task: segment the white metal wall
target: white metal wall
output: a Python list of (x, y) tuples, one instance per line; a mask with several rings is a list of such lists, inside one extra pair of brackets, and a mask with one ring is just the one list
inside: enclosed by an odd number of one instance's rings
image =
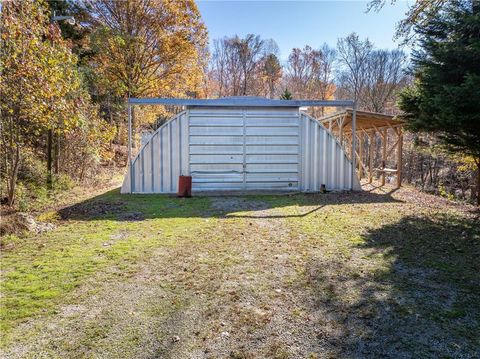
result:
[(325, 184), (327, 190), (360, 190), (360, 184), (356, 175), (353, 176), (353, 187), (352, 184), (352, 164), (341, 146), (333, 135), (321, 124), (315, 119), (302, 112), (300, 120), (301, 124), (302, 162), (302, 171), (301, 190), (306, 191), (319, 191), (322, 184)]
[[(328, 190), (347, 190), (352, 188), (351, 163), (338, 142), (319, 122), (294, 108), (199, 108), (190, 109), (178, 115), (156, 131), (148, 142), (142, 147), (126, 177), (122, 187), (122, 193), (173, 193), (177, 191), (179, 174), (192, 176), (194, 191), (215, 190), (287, 190), (320, 191), (321, 184), (325, 184)], [(361, 188), (355, 175), (354, 176), (353, 189)], [(130, 182), (130, 172), (133, 176), (133, 183)]]
[(192, 190), (238, 190), (243, 188), (243, 111), (239, 109), (210, 108), (206, 109), (189, 109), (189, 152), (190, 174), (192, 178)]
[[(129, 168), (121, 189), (121, 193), (175, 193), (178, 189), (178, 177), (182, 174), (188, 175), (189, 171), (188, 154), (188, 121), (187, 112), (182, 112), (159, 128), (151, 137), (149, 141), (143, 145), (138, 154), (132, 162), (132, 168)], [(130, 181), (133, 177), (133, 183)]]
[(190, 171), (193, 183), (193, 190), (233, 190), (256, 189), (298, 190), (299, 152), (299, 131), (298, 110), (285, 108), (235, 108), (231, 109), (219, 108), (198, 108), (189, 110), (190, 126)]

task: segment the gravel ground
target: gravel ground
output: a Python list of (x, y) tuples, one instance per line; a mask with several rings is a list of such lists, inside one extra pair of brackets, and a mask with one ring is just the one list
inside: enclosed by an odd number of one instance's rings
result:
[[(195, 209), (196, 198), (190, 202), (206, 225), (189, 228), (191, 236), (181, 235), (163, 244), (164, 232), (159, 224), (156, 242), (126, 271), (118, 264), (108, 266), (85, 279), (76, 289), (60, 298), (53, 313), (33, 316), (15, 325), (1, 357), (8, 358), (431, 358), (480, 358), (480, 336), (480, 233), (477, 210), (406, 189), (387, 194), (386, 190), (366, 188), (372, 192), (317, 195), (214, 197), (207, 200), (209, 204)], [(127, 210), (142, 214), (133, 219), (118, 213), (118, 221), (134, 222), (135, 228), (150, 228), (168, 212), (151, 211), (142, 204)], [(113, 228), (104, 247), (127, 240), (133, 231)], [(81, 206), (83, 219), (69, 218), (63, 225), (88, 221), (88, 203)], [(101, 204), (118, 202), (129, 207), (127, 197), (113, 196)]]

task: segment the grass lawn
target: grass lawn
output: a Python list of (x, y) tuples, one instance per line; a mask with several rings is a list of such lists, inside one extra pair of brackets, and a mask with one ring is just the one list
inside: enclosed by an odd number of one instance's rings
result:
[(390, 193), (377, 189), (360, 193), (335, 193), (311, 195), (177, 198), (157, 195), (120, 195), (116, 189), (47, 215), (48, 219), (57, 218), (57, 228), (50, 232), (5, 242), (2, 250), (1, 319), (3, 358), (359, 358), (380, 357), (403, 358), (480, 358), (480, 229), (478, 213), (472, 208), (458, 205), (406, 188)]

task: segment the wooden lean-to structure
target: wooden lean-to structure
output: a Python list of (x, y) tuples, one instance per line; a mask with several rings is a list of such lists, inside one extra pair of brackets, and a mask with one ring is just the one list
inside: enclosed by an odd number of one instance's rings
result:
[[(385, 185), (387, 176), (395, 176), (397, 187), (400, 187), (402, 182), (402, 162), (403, 134), (402, 129), (404, 122), (390, 115), (364, 111), (356, 111), (356, 123), (352, 133), (352, 118), (353, 112), (350, 108), (324, 117), (318, 120), (336, 137), (347, 153), (355, 153), (357, 174), (360, 180), (363, 178), (368, 178), (368, 182), (372, 184), (374, 174), (380, 175), (381, 185)], [(374, 166), (375, 155), (379, 148), (379, 162), (377, 159), (377, 166)], [(356, 150), (352, 152), (352, 139), (355, 138), (353, 142)]]

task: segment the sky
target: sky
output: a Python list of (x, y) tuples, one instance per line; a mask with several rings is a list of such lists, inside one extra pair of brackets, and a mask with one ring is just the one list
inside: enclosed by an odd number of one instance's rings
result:
[[(390, 49), (398, 47), (399, 43), (393, 39), (395, 32), (396, 24), (403, 19), (408, 8), (408, 2), (404, 0), (399, 0), (393, 5), (387, 0), (386, 4), (380, 12), (366, 12), (368, 1), (362, 1), (260, 1), (198, 0), (197, 4), (209, 32), (210, 42), (214, 39), (237, 34), (242, 37), (249, 33), (257, 34), (266, 39), (273, 38), (279, 46), (281, 60), (286, 61), (292, 48), (308, 45), (317, 48), (325, 42), (334, 47), (339, 37), (344, 37), (353, 32), (357, 33), (362, 39), (367, 37), (379, 48)], [(409, 49), (403, 49), (408, 53)]]

